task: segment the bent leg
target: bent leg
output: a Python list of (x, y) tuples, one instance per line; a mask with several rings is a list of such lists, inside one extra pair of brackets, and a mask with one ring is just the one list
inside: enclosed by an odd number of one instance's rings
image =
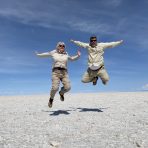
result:
[(71, 88), (69, 77), (67, 72), (65, 72), (65, 73), (62, 79), (61, 79), (63, 86), (60, 91), (62, 94), (63, 94), (69, 91)]
[(89, 73), (86, 71), (82, 77), (82, 80), (80, 80), (84, 83), (87, 83), (92, 82), (92, 77), (90, 77)]
[(60, 80), (60, 79), (57, 74), (58, 73), (53, 72), (52, 75), (52, 87), (50, 93), (50, 98), (53, 99), (54, 99), (54, 97), (59, 88)]
[(101, 79), (103, 84), (106, 85), (109, 80), (109, 76), (106, 70), (105, 69), (104, 67), (103, 69), (101, 69), (98, 73), (98, 75)]

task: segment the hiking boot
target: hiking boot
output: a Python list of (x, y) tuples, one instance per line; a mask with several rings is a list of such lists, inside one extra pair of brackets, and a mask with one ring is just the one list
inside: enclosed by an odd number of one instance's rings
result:
[(61, 93), (61, 91), (59, 92), (60, 98), (61, 99), (59, 100), (64, 101), (64, 94)]
[(92, 80), (94, 86), (95, 85), (97, 84), (98, 77), (94, 77), (93, 82)]
[(48, 107), (51, 108), (53, 103), (53, 99), (50, 98), (48, 103)]

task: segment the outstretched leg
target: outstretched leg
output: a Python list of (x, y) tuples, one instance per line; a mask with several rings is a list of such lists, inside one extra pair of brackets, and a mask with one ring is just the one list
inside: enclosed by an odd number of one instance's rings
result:
[(61, 78), (61, 79), (63, 86), (60, 91), (60, 93), (59, 91), (61, 101), (64, 101), (64, 93), (68, 92), (71, 88), (69, 77), (67, 72), (65, 72), (63, 76), (63, 78)]
[(55, 72), (53, 72), (52, 75), (52, 87), (50, 93), (50, 98), (48, 104), (48, 105), (51, 109), (53, 101), (55, 95), (59, 88), (60, 80), (60, 78), (59, 78), (57, 73)]
[(106, 70), (105, 69), (104, 67), (103, 69), (101, 69), (98, 73), (98, 75), (101, 79), (103, 84), (106, 85), (109, 80), (109, 76)]
[(92, 82), (93, 78), (93, 76), (92, 78), (88, 72), (87, 70), (82, 77), (82, 80), (80, 80), (84, 83), (87, 83)]

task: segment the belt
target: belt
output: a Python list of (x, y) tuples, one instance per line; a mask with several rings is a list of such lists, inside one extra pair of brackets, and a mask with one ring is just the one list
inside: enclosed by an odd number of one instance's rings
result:
[(95, 70), (93, 70), (89, 68), (88, 69), (89, 72), (90, 70), (93, 71), (98, 71), (104, 67), (104, 65), (102, 65), (102, 66)]
[(57, 70), (62, 70), (67, 71), (67, 69), (65, 68), (58, 67), (54, 67), (52, 70), (52, 71)]

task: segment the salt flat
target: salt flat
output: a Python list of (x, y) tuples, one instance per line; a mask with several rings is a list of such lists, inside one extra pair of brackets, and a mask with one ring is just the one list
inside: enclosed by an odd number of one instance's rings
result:
[(52, 147), (67, 148), (133, 148), (138, 147), (147, 148), (148, 146), (148, 92), (125, 92), (123, 93), (95, 93), (69, 94), (71, 93), (65, 95), (65, 101), (61, 102), (58, 95), (56, 95), (53, 106), (50, 110), (47, 105), (48, 101), (48, 95), (26, 96), (0, 96), (0, 148), (48, 148)]

